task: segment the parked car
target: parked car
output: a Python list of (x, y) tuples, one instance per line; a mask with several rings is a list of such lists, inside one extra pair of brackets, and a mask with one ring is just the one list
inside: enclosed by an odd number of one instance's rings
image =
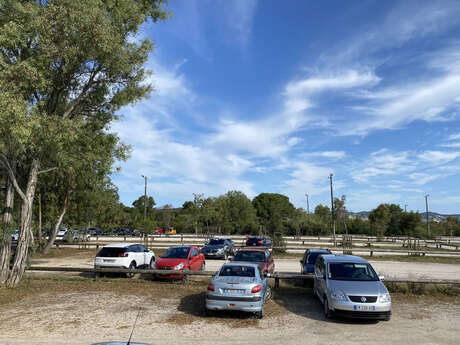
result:
[(85, 229), (74, 229), (72, 232), (72, 241), (75, 242), (82, 242), (89, 241), (91, 236)]
[(262, 272), (258, 264), (248, 263), (241, 263), (231, 262), (223, 265), (219, 271), (213, 278), (208, 286), (205, 301), (205, 310), (207, 315), (216, 310), (237, 310), (256, 313), (258, 318), (263, 318), (263, 307), (264, 303), (270, 296), (270, 289), (266, 274)]
[(160, 234), (158, 235), (164, 234), (164, 229), (160, 228), (157, 228), (154, 233), (155, 234)]
[(269, 238), (263, 237), (248, 237), (246, 241), (246, 246), (255, 246), (272, 247), (272, 242)]
[(17, 229), (12, 233), (11, 237), (12, 241), (18, 241), (19, 235), (19, 230)]
[[(154, 269), (156, 260), (154, 252), (146, 248), (144, 245), (135, 243), (120, 243), (116, 244), (111, 244), (103, 247), (97, 254), (94, 261), (94, 268), (127, 268), (131, 269), (140, 268), (145, 268)], [(134, 274), (127, 274), (128, 277), (132, 277)]]
[(132, 233), (130, 229), (128, 228), (120, 228), (113, 231), (113, 234), (117, 236), (130, 236)]
[(325, 317), (330, 318), (335, 315), (342, 317), (373, 319), (390, 320), (392, 307), (390, 294), (382, 281), (384, 277), (379, 277), (371, 265), (364, 259), (360, 257), (351, 255), (330, 255), (320, 255), (316, 261), (315, 265), (314, 284), (314, 292), (323, 304)]
[(61, 227), (61, 229), (60, 227), (56, 236), (56, 240), (63, 241), (64, 241), (64, 238), (68, 230), (67, 228)]
[(87, 229), (88, 234), (90, 234), (92, 236), (98, 236), (102, 235), (102, 230), (100, 228), (96, 227), (91, 227)]
[(300, 259), (301, 270), (301, 274), (303, 274), (314, 273), (314, 266), (317, 258), (322, 254), (331, 254), (331, 251), (328, 249), (307, 249), (304, 254), (304, 255), (301, 261)]
[(268, 249), (256, 248), (241, 248), (235, 255), (232, 260), (232, 262), (249, 262), (257, 264), (261, 269), (263, 273), (273, 273), (275, 268), (275, 264), (270, 252)]
[(228, 256), (233, 256), (235, 251), (233, 242), (231, 239), (219, 238), (212, 238), (202, 247), (201, 251), (205, 256), (206, 260), (208, 258), (222, 258), (227, 260)]
[[(174, 246), (165, 251), (158, 259), (156, 263), (156, 270), (175, 270), (179, 271), (187, 269), (194, 271), (203, 270), (205, 269), (205, 256), (200, 251), (198, 247), (192, 246)], [(182, 279), (186, 279), (186, 276), (178, 274), (157, 274), (156, 278)]]

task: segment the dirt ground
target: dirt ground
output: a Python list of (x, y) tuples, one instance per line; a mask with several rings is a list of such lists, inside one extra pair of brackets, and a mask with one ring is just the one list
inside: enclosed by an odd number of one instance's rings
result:
[(325, 320), (320, 303), (313, 296), (310, 289), (283, 284), (264, 307), (265, 317), (259, 321), (249, 314), (241, 313), (220, 313), (212, 317), (205, 317), (203, 307), (207, 280), (195, 280), (185, 284), (129, 280), (108, 278), (97, 281), (81, 278), (69, 280), (48, 279), (27, 279), (16, 289), (0, 289), (0, 345), (85, 345), (105, 341), (127, 341), (137, 314), (139, 316), (132, 340), (157, 345), (180, 344), (281, 344), (285, 345), (312, 344), (458, 344), (460, 337), (460, 297), (438, 296), (393, 295), (393, 317), (389, 322), (331, 320)]

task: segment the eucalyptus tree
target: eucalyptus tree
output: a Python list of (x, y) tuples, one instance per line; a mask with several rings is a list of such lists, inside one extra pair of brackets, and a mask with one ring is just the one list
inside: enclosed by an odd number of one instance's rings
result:
[[(32, 232), (31, 228), (33, 204), (37, 183), (40, 174), (59, 168), (59, 162), (73, 153), (75, 146), (79, 146), (78, 133), (90, 122), (98, 125), (97, 134), (102, 127), (108, 132), (111, 122), (117, 118), (116, 112), (123, 106), (145, 97), (152, 90), (149, 85), (144, 84), (146, 73), (143, 67), (153, 46), (148, 39), (135, 40), (141, 24), (150, 19), (154, 22), (167, 17), (162, 0), (50, 0), (46, 1), (28, 0), (1, 0), (0, 5), (0, 125), (0, 164), (6, 173), (21, 201), (20, 234), (12, 269), (0, 262), (3, 271), (1, 285), (16, 286), (22, 277)], [(91, 143), (94, 134), (88, 130), (86, 139)], [(24, 182), (17, 179), (18, 175), (25, 176)]]

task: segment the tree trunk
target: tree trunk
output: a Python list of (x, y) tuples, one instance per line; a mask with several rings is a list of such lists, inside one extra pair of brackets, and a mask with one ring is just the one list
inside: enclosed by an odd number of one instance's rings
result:
[(39, 244), (39, 248), (41, 249), (43, 244), (42, 225), (42, 217), (41, 198), (41, 194), (39, 194), (38, 197), (38, 230)]
[(13, 184), (9, 178), (7, 178), (7, 189), (6, 193), (5, 206), (2, 219), (3, 225), (3, 238), (0, 249), (0, 287), (5, 283), (8, 276), (10, 262), (11, 250), (11, 237), (8, 229), (13, 219), (12, 214), (14, 203), (14, 189)]
[(67, 209), (68, 195), (68, 193), (67, 193), (63, 202), (63, 206), (62, 207), (61, 212), (54, 227), (53, 231), (50, 235), (49, 239), (46, 245), (43, 249), (43, 254), (48, 254), (48, 253), (55, 241), (58, 232)]
[(21, 211), (21, 220), (19, 237), (14, 262), (12, 268), (6, 281), (6, 287), (12, 287), (18, 285), (24, 273), (28, 252), (30, 241), (32, 237), (32, 223), (33, 203), (37, 182), (39, 167), (39, 161), (35, 158), (31, 164), (27, 186), (22, 202)]

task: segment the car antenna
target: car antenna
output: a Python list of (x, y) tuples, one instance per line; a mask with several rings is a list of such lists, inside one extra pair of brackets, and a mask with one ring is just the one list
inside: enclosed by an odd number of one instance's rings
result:
[(139, 309), (133, 326), (130, 336), (126, 345), (130, 345), (131, 340), (136, 324), (141, 311), (141, 307), (139, 307)]

